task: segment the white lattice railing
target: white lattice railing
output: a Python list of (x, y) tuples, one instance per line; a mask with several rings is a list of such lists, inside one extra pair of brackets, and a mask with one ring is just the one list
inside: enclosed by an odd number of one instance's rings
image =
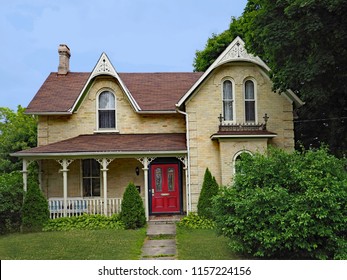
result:
[[(86, 213), (87, 214), (104, 214), (104, 200), (101, 198), (78, 198), (67, 198), (67, 217), (76, 216)], [(50, 213), (50, 218), (52, 219), (62, 217), (64, 216), (64, 198), (49, 198), (48, 201)], [(119, 213), (121, 209), (121, 198), (107, 198), (107, 215), (109, 216), (113, 214)]]

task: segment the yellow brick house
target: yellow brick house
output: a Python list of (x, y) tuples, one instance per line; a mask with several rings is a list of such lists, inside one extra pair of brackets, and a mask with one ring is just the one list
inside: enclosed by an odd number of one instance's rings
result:
[(68, 216), (83, 213), (98, 213), (109, 215), (120, 211), (121, 199), (125, 188), (130, 181), (136, 185), (144, 202), (147, 220), (153, 215), (168, 214), (186, 214), (196, 209), (205, 169), (209, 168), (220, 184), (227, 185), (232, 182), (235, 162), (242, 153), (264, 152), (270, 144), (286, 149), (293, 149), (294, 143), (293, 120), (293, 108), (301, 106), (303, 102), (290, 90), (281, 94), (273, 92), (268, 67), (260, 58), (247, 53), (242, 39), (237, 37), (205, 72), (177, 73), (118, 73), (105, 53), (102, 54), (91, 72), (69, 72), (70, 50), (66, 45), (59, 45), (59, 70), (50, 74), (26, 109), (26, 114), (38, 115), (38, 147), (18, 152), (12, 155), (22, 158), (24, 189), (27, 188), (27, 167), (33, 161), (37, 161), (40, 167), (39, 178), (41, 188), (49, 202), (51, 217)]

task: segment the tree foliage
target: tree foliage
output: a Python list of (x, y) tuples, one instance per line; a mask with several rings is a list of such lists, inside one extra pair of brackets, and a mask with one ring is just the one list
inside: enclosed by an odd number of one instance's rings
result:
[(0, 176), (0, 234), (4, 234), (19, 231), (21, 223), (21, 210), (23, 202), (23, 190), (22, 175), (18, 172), (13, 172), (8, 174), (4, 174)]
[(320, 146), (322, 142), (326, 143), (335, 155), (342, 156), (347, 153), (347, 89), (346, 85), (347, 73), (347, 21), (346, 17), (347, 7), (345, 0), (278, 0), (249, 0), (243, 14), (240, 18), (232, 20), (229, 29), (218, 35), (214, 34), (208, 41), (204, 50), (196, 52), (194, 66), (196, 71), (205, 71), (234, 38), (239, 35), (245, 40), (248, 51), (261, 57), (271, 68), (270, 76), (273, 82), (273, 90), (280, 92), (291, 88), (306, 104), (298, 112), (299, 118), (295, 128), (297, 139), (307, 148)]
[(49, 218), (49, 211), (47, 199), (44, 196), (38, 185), (35, 181), (31, 181), (28, 185), (28, 189), (24, 196), (24, 200), (22, 210), (22, 227), (24, 232), (28, 232), (41, 231), (43, 227)]
[(208, 39), (204, 50), (196, 51), (193, 65), (194, 71), (199, 72), (199, 71), (203, 72), (207, 70), (208, 68), (215, 60), (225, 49), (236, 36), (243, 37), (243, 31), (240, 24), (240, 19), (233, 17), (230, 24), (229, 28), (220, 34), (212, 34), (212, 37)]
[(310, 150), (301, 154), (297, 152), (289, 153), (279, 150), (271, 149), (268, 155), (257, 154), (253, 157), (245, 153), (239, 162), (242, 172), (236, 175), (233, 187), (225, 188), (216, 198), (214, 208), (218, 232), (230, 238), (230, 246), (237, 252), (263, 258), (294, 259), (347, 259), (347, 181), (346, 162), (328, 154), (327, 150), (322, 148), (316, 151)]
[(136, 187), (133, 183), (129, 183), (129, 184), (125, 190), (122, 201), (121, 206), (120, 220), (124, 223), (126, 229), (134, 229), (143, 227), (146, 223), (146, 219), (144, 207), (142, 199)]
[(274, 90), (284, 91), (290, 88), (307, 103), (298, 112), (301, 121), (296, 127), (297, 136), (306, 147), (317, 147), (323, 142), (327, 143), (332, 151), (337, 155), (342, 156), (347, 150), (347, 89), (346, 85), (347, 73), (347, 51), (346, 47), (347, 39), (347, 6), (345, 0), (323, 0), (313, 1), (301, 0), (291, 1), (256, 0), (248, 2), (244, 15), (247, 24), (244, 25), (247, 45), (250, 51), (257, 54), (267, 62), (271, 69), (271, 77), (274, 84)]
[(201, 190), (199, 198), (197, 207), (198, 211), (198, 215), (205, 218), (211, 219), (213, 218), (212, 205), (212, 198), (218, 193), (219, 187), (217, 182), (216, 181), (215, 176), (214, 178), (208, 168), (206, 168), (204, 176), (203, 184)]
[(11, 153), (33, 147), (36, 147), (37, 141), (37, 127), (36, 118), (32, 116), (24, 114), (25, 109), (20, 106), (18, 106), (17, 112), (5, 107), (0, 107), (0, 175), (4, 173), (9, 173), (16, 170), (21, 170), (21, 163), (17, 158), (9, 156)]

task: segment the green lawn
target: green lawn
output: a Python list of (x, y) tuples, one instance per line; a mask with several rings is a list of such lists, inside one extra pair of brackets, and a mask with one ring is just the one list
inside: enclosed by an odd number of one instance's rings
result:
[(214, 230), (204, 229), (189, 229), (177, 227), (177, 235), (176, 235), (178, 255), (178, 259), (183, 260), (231, 260), (240, 259), (240, 257), (233, 253), (228, 246), (228, 239), (224, 237), (218, 237)]
[(22, 234), (13, 234), (0, 237), (0, 260), (13, 260), (17, 259), (30, 260), (134, 260), (140, 258), (141, 250), (145, 237), (146, 228), (138, 230), (80, 230), (64, 232), (46, 232)]
[[(0, 260), (14, 260), (18, 259), (27, 260), (139, 260), (141, 253), (141, 249), (145, 238), (146, 228), (138, 230), (79, 230), (63, 232), (43, 232), (22, 234), (18, 233), (4, 236), (0, 236)], [(177, 227), (177, 239), (178, 260), (216, 260), (239, 259), (239, 257), (231, 251), (227, 245), (228, 239), (224, 237), (217, 237), (214, 230), (188, 229)]]

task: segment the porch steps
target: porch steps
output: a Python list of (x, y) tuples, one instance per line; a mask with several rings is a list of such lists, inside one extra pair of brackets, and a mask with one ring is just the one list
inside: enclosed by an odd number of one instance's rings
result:
[(184, 216), (184, 215), (159, 215), (157, 216), (151, 216), (148, 223), (157, 224), (175, 224), (175, 223), (180, 221)]

